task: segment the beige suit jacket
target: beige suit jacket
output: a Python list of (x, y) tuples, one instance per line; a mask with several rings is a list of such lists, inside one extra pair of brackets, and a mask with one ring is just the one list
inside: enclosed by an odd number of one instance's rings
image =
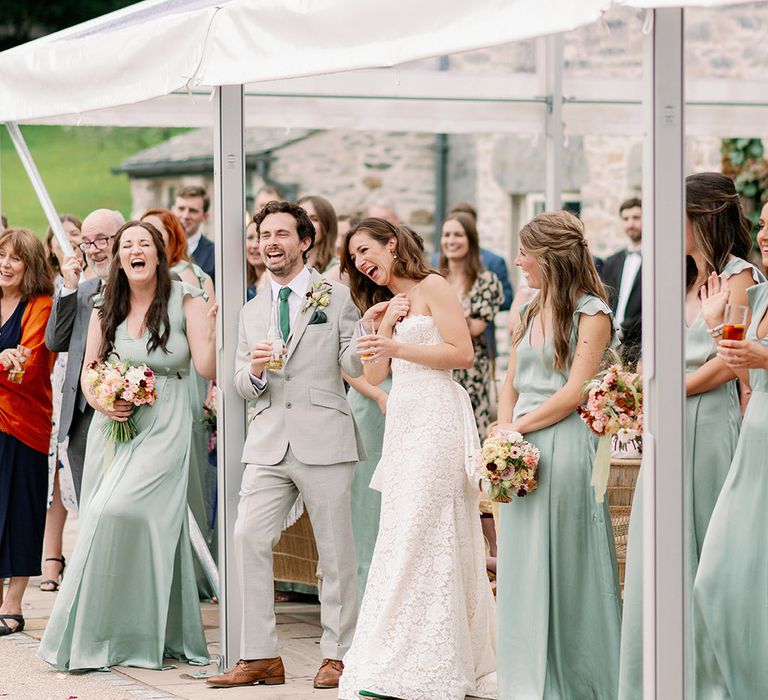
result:
[[(262, 390), (253, 385), (250, 375), (250, 351), (253, 346), (267, 338), (272, 304), (270, 286), (263, 290), (241, 309), (234, 382), (237, 392), (247, 401), (256, 401), (242, 454), (242, 463), (272, 465), (282, 461), (289, 445), (297, 459), (306, 465), (325, 465), (358, 461), (366, 456), (345, 394), (341, 371), (355, 377), (362, 375), (362, 366), (352, 340), (359, 315), (346, 286), (332, 282), (330, 304), (323, 311), (326, 317), (324, 322), (309, 324), (316, 308), (312, 306), (305, 311), (303, 302), (294, 322), (287, 345), (287, 354), (281, 371), (265, 373), (266, 385)], [(312, 270), (310, 283), (323, 279), (316, 271)]]

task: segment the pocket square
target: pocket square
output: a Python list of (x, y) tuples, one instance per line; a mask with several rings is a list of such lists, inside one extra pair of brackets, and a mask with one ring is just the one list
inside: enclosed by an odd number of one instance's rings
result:
[(322, 324), (327, 322), (327, 316), (323, 310), (315, 309), (309, 321), (308, 325)]

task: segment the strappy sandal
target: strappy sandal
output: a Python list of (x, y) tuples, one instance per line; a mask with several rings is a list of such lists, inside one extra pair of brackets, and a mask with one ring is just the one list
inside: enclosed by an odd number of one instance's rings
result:
[[(7, 614), (3, 615), (0, 615), (0, 636), (6, 636), (17, 632), (21, 632), (24, 630), (25, 622), (24, 617), (20, 614)], [(18, 622), (17, 628), (11, 628), (4, 620), (12, 620)]]
[[(57, 581), (52, 579), (45, 579), (40, 582), (39, 587), (42, 592), (56, 592), (59, 590), (61, 581)], [(43, 561), (56, 561), (61, 563), (61, 570), (58, 577), (63, 580), (64, 571), (66, 567), (66, 560), (63, 554), (60, 558), (56, 557), (48, 557)], [(44, 588), (43, 585), (53, 586), (48, 588)]]

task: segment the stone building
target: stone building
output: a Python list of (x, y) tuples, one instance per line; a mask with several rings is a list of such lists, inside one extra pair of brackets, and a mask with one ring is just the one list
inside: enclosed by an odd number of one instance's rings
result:
[[(448, 135), (442, 139), (434, 134), (335, 130), (327, 131), (260, 129), (246, 132), (247, 191), (251, 196), (265, 180), (285, 186), (288, 195), (319, 194), (331, 200), (339, 213), (359, 212), (374, 201), (386, 200), (394, 203), (402, 219), (432, 242), (441, 186), (445, 188), (442, 199), (448, 205), (461, 199), (473, 202), (478, 210), (482, 244), (513, 260), (516, 247), (516, 230), (543, 207), (545, 144), (534, 136), (498, 134)], [(595, 254), (607, 255), (625, 243), (618, 222), (618, 204), (628, 196), (640, 195), (642, 148), (640, 137), (570, 135), (565, 123), (564, 201), (581, 215)], [(768, 60), (768, 43), (762, 39), (768, 26), (768, 4), (751, 4), (712, 9), (686, 10), (686, 68), (688, 77), (762, 79)], [(637, 80), (642, 74), (643, 11), (617, 6), (595, 24), (565, 35), (563, 87), (567, 96), (569, 80), (586, 77)], [(176, 189), (185, 184), (212, 184), (212, 137), (208, 130), (195, 130), (133, 156), (116, 169), (130, 175), (134, 214), (156, 205), (169, 206)], [(468, 73), (535, 72), (536, 46), (534, 40), (448, 57), (447, 70)], [(689, 172), (720, 169), (720, 138), (688, 138), (687, 157)], [(444, 186), (438, 171), (440, 149), (446, 150)], [(722, 133), (722, 138), (753, 135)]]

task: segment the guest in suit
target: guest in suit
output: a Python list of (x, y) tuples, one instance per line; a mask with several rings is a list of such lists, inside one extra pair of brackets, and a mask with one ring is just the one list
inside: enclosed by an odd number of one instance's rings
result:
[(44, 345), (44, 330), (50, 313), (53, 285), (45, 248), (41, 240), (28, 230), (12, 228), (0, 233), (0, 365), (0, 506), (0, 580), (10, 579), (6, 597), (0, 584), (0, 636), (23, 631), (25, 622), (22, 613), (22, 600), (29, 578), (40, 574), (48, 487), (48, 453), (52, 419), (51, 374), (53, 358)]
[(177, 191), (172, 211), (180, 220), (185, 230), (187, 241), (187, 253), (192, 259), (211, 279), (215, 284), (215, 244), (205, 236), (202, 226), (208, 221), (210, 200), (206, 189), (201, 186), (186, 186)]
[(619, 212), (625, 232), (629, 240), (626, 247), (606, 259), (600, 274), (609, 296), (609, 303), (614, 315), (614, 326), (621, 341), (621, 353), (628, 362), (636, 362), (640, 355), (642, 342), (641, 277), (642, 201), (638, 198), (629, 198), (620, 205)]
[[(241, 461), (245, 464), (234, 536), (235, 556), (239, 566), (243, 615), (240, 660), (231, 671), (206, 680), (211, 687), (284, 684), (285, 672), (278, 650), (273, 601), (272, 549), (279, 539), (281, 528), (298, 495), (302, 496), (314, 529), (322, 573), (320, 590), (322, 634), (320, 648), (324, 660), (313, 682), (316, 688), (336, 688), (344, 666), (341, 660), (352, 642), (357, 614), (357, 579), (351, 518), (350, 495), (355, 463), (363, 457), (360, 440), (345, 395), (341, 372), (354, 377), (362, 374), (361, 362), (350, 341), (359, 315), (346, 286), (325, 281), (306, 265), (316, 232), (304, 209), (288, 202), (269, 202), (255, 217), (262, 257), (271, 276), (270, 285), (242, 308), (234, 382), (236, 390), (246, 401), (256, 401)], [(275, 301), (280, 309), (280, 332), (287, 346), (282, 369), (268, 373), (264, 370), (273, 350), (268, 331)]]
[[(46, 520), (44, 542), (44, 559), (42, 575), (43, 579), (39, 585), (40, 591), (53, 592), (58, 590), (66, 563), (62, 548), (63, 530), (66, 522), (68, 510), (77, 511), (76, 497), (70, 471), (64, 468), (64, 461), (60, 458), (58, 444), (58, 428), (61, 405), (62, 390), (66, 372), (67, 352), (61, 352), (57, 356), (51, 378), (53, 403), (52, 427), (48, 459), (49, 471), (49, 502)], [(63, 285), (61, 266), (65, 256), (54, 234), (53, 229), (49, 228), (46, 237), (46, 246), (49, 253), (49, 263), (53, 276), (54, 289), (57, 293)], [(82, 221), (73, 215), (63, 214), (59, 217), (63, 229), (76, 253), (82, 254), (77, 248), (81, 240)]]
[(93, 308), (93, 298), (101, 289), (108, 276), (112, 255), (112, 240), (125, 219), (115, 210), (100, 209), (89, 214), (83, 222), (80, 246), (89, 267), (96, 276), (81, 283), (82, 259), (77, 255), (64, 258), (61, 265), (63, 284), (54, 299), (52, 311), (45, 331), (45, 344), (53, 352), (68, 352), (68, 360), (62, 391), (61, 408), (59, 420), (58, 443), (69, 441), (66, 450), (78, 503), (80, 498), (87, 433), (93, 413), (80, 388), (80, 378), (85, 350), (88, 326)]

